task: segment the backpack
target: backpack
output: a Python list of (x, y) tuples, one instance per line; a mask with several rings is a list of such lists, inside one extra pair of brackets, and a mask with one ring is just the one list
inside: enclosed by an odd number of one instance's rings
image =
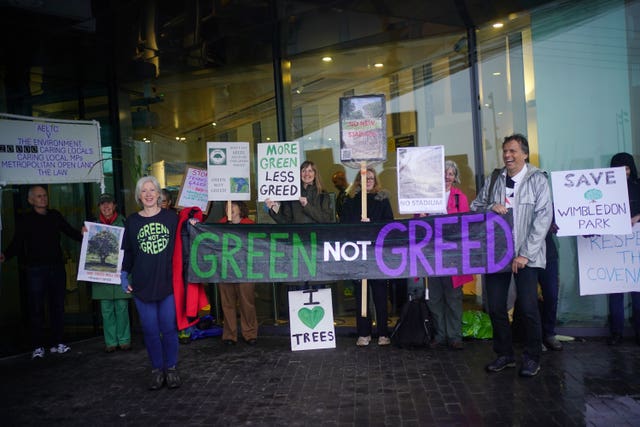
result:
[(428, 346), (435, 336), (435, 328), (430, 311), (424, 298), (420, 298), (412, 299), (410, 295), (410, 299), (403, 305), (400, 316), (395, 326), (391, 335), (391, 340), (394, 345), (400, 348), (412, 348)]

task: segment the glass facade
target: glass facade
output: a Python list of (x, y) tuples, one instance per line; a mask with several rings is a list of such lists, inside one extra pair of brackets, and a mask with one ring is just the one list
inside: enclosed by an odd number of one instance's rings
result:
[[(65, 119), (96, 119), (101, 125), (106, 190), (115, 193), (125, 214), (137, 210), (132, 195), (135, 180), (145, 174), (154, 174), (163, 185), (177, 194), (186, 165), (204, 165), (206, 141), (245, 141), (255, 145), (267, 141), (299, 140), (306, 158), (318, 164), (325, 189), (334, 189), (330, 179), (334, 171), (345, 170), (350, 183), (357, 173), (339, 163), (339, 98), (352, 95), (383, 94), (387, 101), (388, 160), (376, 166), (383, 184), (393, 195), (392, 204), (397, 217), (395, 146), (444, 145), (447, 158), (455, 160), (461, 169), (462, 189), (472, 201), (486, 174), (502, 164), (502, 137), (519, 131), (530, 138), (531, 162), (549, 171), (607, 166), (612, 155), (622, 150), (637, 155), (638, 111), (640, 16), (640, 2), (619, 0), (591, 1), (528, 2), (530, 9), (504, 8), (504, 2), (494, 1), (494, 13), (453, 9), (449, 2), (435, 2), (429, 10), (420, 2), (409, 1), (385, 8), (378, 2), (340, 2), (332, 7), (314, 1), (230, 2), (194, 2), (186, 6), (160, 1), (124, 8), (118, 16), (106, 12), (109, 6), (94, 4), (95, 36), (88, 37), (91, 49), (103, 49), (107, 60), (94, 61), (85, 51), (76, 62), (61, 43), (40, 41), (39, 50), (56, 49), (55, 53), (30, 56), (4, 48), (0, 93), (0, 112)], [(606, 296), (579, 297), (575, 238), (559, 238), (561, 286), (559, 325), (604, 327), (607, 321)], [(50, 185), (51, 206), (60, 210), (76, 227), (95, 212), (98, 184)], [(13, 326), (24, 311), (16, 264), (3, 265), (0, 305), (3, 325)], [(66, 314), (80, 327), (94, 321), (92, 304), (84, 284), (69, 283)], [(26, 208), (26, 188), (13, 187), (2, 190), (3, 248), (11, 237), (14, 217)], [(258, 286), (260, 318), (265, 322), (279, 323), (277, 286)], [(350, 314), (349, 284), (335, 284), (337, 317)], [(481, 290), (479, 278), (464, 290), (479, 303)], [(79, 247), (65, 240), (71, 272)], [(222, 216), (222, 206), (213, 203), (211, 218)], [(250, 205), (253, 217), (264, 218), (255, 202)], [(13, 12), (27, 20), (35, 11)], [(64, 45), (81, 44), (85, 33)], [(252, 201), (258, 199), (252, 187)]]

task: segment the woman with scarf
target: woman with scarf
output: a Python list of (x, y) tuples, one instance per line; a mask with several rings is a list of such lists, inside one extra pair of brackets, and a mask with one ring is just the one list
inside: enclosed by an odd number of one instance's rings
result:
[[(101, 312), (103, 321), (103, 330), (105, 345), (105, 352), (111, 353), (118, 349), (126, 351), (131, 349), (131, 338), (129, 314), (129, 301), (131, 298), (131, 294), (125, 293), (120, 286), (111, 284), (99, 283), (95, 282), (91, 284), (92, 295), (92, 299), (100, 301)], [(125, 226), (124, 218), (117, 213), (117, 206), (114, 198), (111, 194), (105, 193), (100, 196), (98, 201), (99, 215), (98, 223), (114, 226), (123, 227)]]

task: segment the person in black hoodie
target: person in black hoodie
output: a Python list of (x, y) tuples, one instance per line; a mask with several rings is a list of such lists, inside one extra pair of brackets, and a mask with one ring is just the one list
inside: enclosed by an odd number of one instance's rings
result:
[[(625, 167), (626, 170), (630, 211), (632, 225), (636, 223), (640, 220), (640, 183), (638, 180), (637, 169), (633, 157), (628, 153), (622, 152), (614, 155), (611, 160), (610, 167)], [(624, 299), (625, 293), (609, 294), (610, 332), (610, 336), (606, 342), (610, 345), (617, 345), (622, 342), (622, 338), (624, 326)], [(630, 292), (633, 313), (632, 317), (636, 343), (640, 346), (640, 292)]]
[(66, 279), (65, 262), (60, 244), (61, 232), (78, 242), (82, 242), (82, 234), (68, 223), (59, 211), (48, 208), (48, 193), (44, 187), (37, 185), (30, 187), (27, 200), (33, 209), (17, 220), (14, 237), (4, 253), (0, 253), (0, 263), (17, 255), (25, 255), (30, 321), (33, 347), (32, 359), (42, 359), (45, 354), (43, 332), (45, 300), (48, 296), (51, 328), (52, 332), (51, 353), (65, 353), (71, 349), (62, 342), (64, 326), (64, 304), (66, 292)]
[[(350, 196), (344, 201), (340, 223), (379, 222), (393, 221), (394, 217), (389, 198), (389, 193), (381, 188), (375, 169), (367, 168), (366, 175), (367, 219), (362, 219), (362, 205), (361, 174), (358, 174), (351, 188)], [(373, 297), (376, 313), (378, 340), (379, 345), (389, 345), (390, 341), (387, 324), (388, 317), (387, 298), (387, 280), (369, 280), (368, 283)], [(356, 345), (361, 346), (368, 346), (371, 340), (372, 323), (370, 316), (361, 317), (361, 284), (358, 280), (354, 287), (356, 302), (356, 322), (358, 337)]]

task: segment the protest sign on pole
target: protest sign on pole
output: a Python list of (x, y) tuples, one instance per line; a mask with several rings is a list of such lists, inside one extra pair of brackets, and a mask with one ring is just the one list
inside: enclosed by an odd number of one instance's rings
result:
[(121, 249), (124, 232), (124, 228), (99, 223), (85, 222), (86, 231), (83, 236), (80, 257), (80, 261), (78, 267), (78, 280), (105, 283), (119, 285), (123, 254)]
[(622, 235), (631, 233), (630, 210), (625, 167), (583, 170), (557, 171), (551, 172), (554, 205), (555, 221), (558, 226), (558, 236), (579, 236), (596, 234), (600, 235), (607, 234)]
[(187, 166), (185, 171), (184, 176), (176, 202), (176, 206), (180, 208), (196, 207), (200, 208), (202, 212), (207, 212), (209, 203), (208, 198), (208, 183), (207, 170), (205, 169), (195, 167)]
[(425, 147), (409, 147), (397, 149), (397, 164), (398, 198), (399, 210), (401, 214), (429, 213), (434, 214), (447, 214), (447, 208), (444, 178), (444, 146), (427, 146)]
[(340, 98), (340, 144), (341, 162), (352, 167), (359, 167), (361, 162), (365, 161), (369, 164), (385, 161), (387, 156), (386, 129), (386, 105), (384, 95), (366, 95)]
[(590, 295), (640, 291), (640, 224), (636, 223), (633, 227), (632, 233), (625, 235), (593, 235), (586, 237), (577, 237), (578, 258), (580, 286), (580, 295)]
[(273, 201), (299, 200), (301, 194), (300, 187), (300, 154), (299, 141), (292, 141), (290, 142), (265, 142), (257, 144), (258, 152), (257, 167), (258, 179), (258, 201), (263, 202), (269, 199)]
[(208, 191), (208, 200), (213, 201), (244, 200), (250, 200), (250, 147), (248, 142), (207, 142), (207, 147), (208, 165), (207, 169)]
[(4, 186), (12, 184), (31, 184), (45, 182), (50, 184), (63, 183), (72, 183), (103, 182), (102, 157), (100, 139), (100, 127), (98, 121), (84, 121), (60, 120), (4, 114), (0, 114), (0, 134), (3, 138), (0, 142), (0, 185)]
[(293, 351), (328, 348), (336, 348), (331, 289), (322, 289), (318, 290), (311, 289), (302, 291), (288, 291), (291, 349)]
[[(367, 168), (377, 163), (386, 161), (387, 156), (386, 129), (386, 103), (384, 95), (366, 95), (340, 98), (340, 152), (341, 162), (347, 166), (360, 169), (361, 182), (362, 208), (361, 220), (365, 222), (369, 221), (367, 213), (367, 183), (366, 176)], [(367, 292), (368, 288), (367, 279), (363, 277), (361, 285), (361, 315), (366, 318), (368, 297)]]

